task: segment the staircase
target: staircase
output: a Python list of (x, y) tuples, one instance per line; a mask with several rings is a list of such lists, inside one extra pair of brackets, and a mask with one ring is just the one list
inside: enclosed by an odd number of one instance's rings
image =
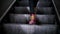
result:
[(36, 8), (37, 12), (36, 10), (36, 16), (37, 22), (36, 23), (38, 24), (32, 25), (28, 24), (30, 17), (30, 10), (31, 12), (29, 5), (29, 0), (16, 0), (15, 4), (14, 4), (7, 14), (3, 19), (1, 22), (3, 23), (3, 32), (6, 34), (56, 34), (57, 25), (56, 16), (56, 15), (53, 3), (52, 4), (52, 0), (38, 0), (36, 7), (37, 9)]

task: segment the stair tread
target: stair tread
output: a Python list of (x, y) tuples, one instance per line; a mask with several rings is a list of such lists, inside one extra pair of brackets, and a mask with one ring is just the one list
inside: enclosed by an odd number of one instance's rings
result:
[[(3, 24), (4, 27), (6, 32), (10, 32), (7, 34), (11, 33), (12, 34), (12, 33), (19, 34), (17, 33), (24, 34), (34, 34), (32, 33), (39, 34), (47, 34), (45, 33), (50, 34), (55, 34), (56, 32), (55, 33), (56, 29), (56, 25), (39, 25), (41, 26), (35, 25), (27, 25), (15, 24)], [(13, 31), (12, 32), (12, 30), (13, 30)]]
[(30, 10), (30, 8), (28, 7), (15, 7), (14, 13), (15, 11), (15, 13), (24, 14), (28, 14)]
[(37, 7), (37, 9), (36, 13), (39, 14), (54, 14), (54, 12), (53, 7)]
[[(54, 11), (52, 7), (37, 7), (36, 11), (37, 10), (36, 12), (35, 10), (36, 14), (54, 14)], [(30, 12), (30, 7), (15, 7), (14, 13), (15, 12), (17, 14), (29, 14)]]
[(51, 2), (42, 2), (38, 1), (37, 4), (37, 6), (42, 7), (51, 7)]
[(29, 1), (18, 1), (19, 6), (29, 6)]
[[(18, 23), (25, 24), (29, 22), (30, 15), (28, 14), (10, 14), (10, 19), (12, 23)], [(55, 15), (36, 15), (36, 17), (38, 21), (39, 24), (55, 24)]]

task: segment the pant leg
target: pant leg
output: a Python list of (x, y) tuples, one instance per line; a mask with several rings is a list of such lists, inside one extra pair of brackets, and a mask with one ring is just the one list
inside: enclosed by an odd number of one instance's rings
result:
[(29, 0), (30, 12), (30, 13), (34, 13), (34, 4), (33, 0)]
[(35, 13), (34, 10), (35, 12), (34, 7), (36, 7), (38, 0), (29, 0), (30, 12), (31, 13)]

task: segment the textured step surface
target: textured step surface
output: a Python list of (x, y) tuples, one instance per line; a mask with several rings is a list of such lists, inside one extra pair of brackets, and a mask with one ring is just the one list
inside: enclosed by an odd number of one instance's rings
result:
[[(54, 14), (54, 11), (52, 7), (37, 7), (36, 11), (37, 9), (37, 12), (35, 13), (40, 14)], [(30, 13), (30, 7), (15, 7), (15, 8), (14, 12), (18, 14), (26, 14)]]
[(56, 34), (56, 25), (31, 25), (19, 24), (5, 24), (3, 25), (4, 27), (5, 32), (8, 32), (5, 34)]
[(37, 7), (37, 14), (54, 14), (54, 12), (53, 7)]
[(30, 12), (30, 8), (28, 7), (15, 7), (15, 8), (14, 12), (18, 14), (28, 14)]
[(10, 14), (10, 19), (12, 23), (17, 23), (26, 24), (27, 20), (28, 20), (29, 16), (28, 14)]
[(45, 24), (51, 24), (55, 23), (55, 15), (37, 15), (37, 19), (38, 18), (40, 23)]
[(37, 6), (42, 7), (50, 7), (51, 6), (51, 2), (44, 2), (38, 1)]
[(18, 1), (18, 5), (21, 6), (29, 6), (29, 1)]
[[(26, 14), (10, 14), (10, 19), (12, 23), (15, 23), (26, 24), (27, 21), (28, 23), (30, 19), (30, 15)], [(55, 23), (55, 15), (37, 15), (36, 14), (37, 22), (39, 22), (39, 24), (51, 24)]]

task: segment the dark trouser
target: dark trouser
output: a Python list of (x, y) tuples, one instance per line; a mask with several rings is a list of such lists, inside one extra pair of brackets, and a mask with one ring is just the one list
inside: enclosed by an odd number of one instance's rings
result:
[(29, 0), (30, 11), (32, 11), (29, 13), (35, 13), (34, 8), (34, 6), (35, 8), (38, 0)]

